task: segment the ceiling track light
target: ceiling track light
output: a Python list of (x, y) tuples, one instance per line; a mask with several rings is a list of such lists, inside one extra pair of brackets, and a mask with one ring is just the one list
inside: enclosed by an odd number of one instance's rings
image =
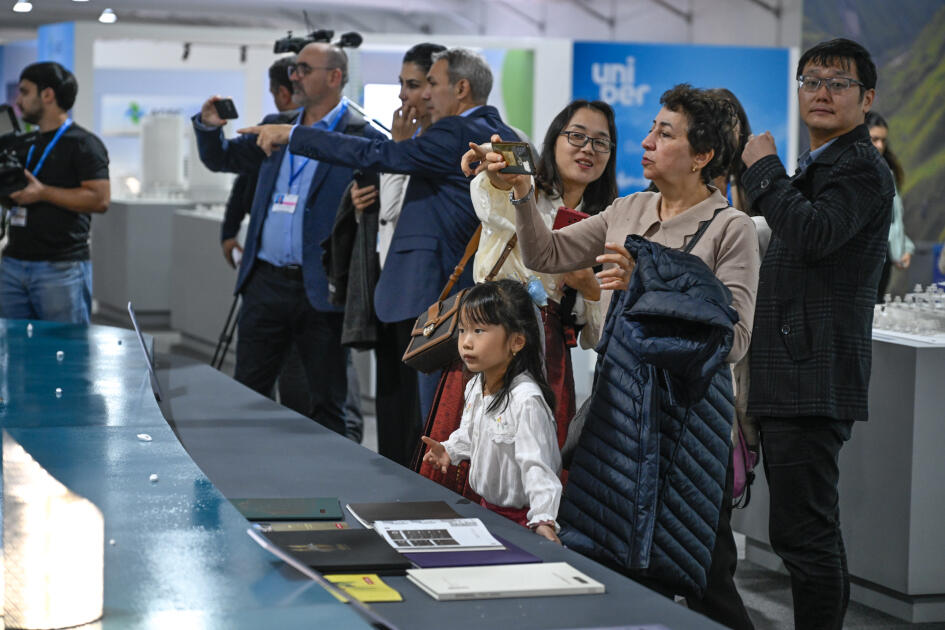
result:
[(102, 11), (98, 19), (99, 22), (106, 24), (112, 24), (116, 22), (118, 18), (114, 11), (110, 8), (106, 8), (102, 10)]
[(31, 11), (33, 7), (31, 3), (27, 0), (17, 0), (13, 7), (14, 12), (22, 13), (26, 13)]

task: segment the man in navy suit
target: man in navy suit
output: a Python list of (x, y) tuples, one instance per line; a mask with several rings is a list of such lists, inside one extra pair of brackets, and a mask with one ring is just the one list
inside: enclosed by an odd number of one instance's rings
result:
[[(346, 351), (340, 344), (343, 313), (328, 302), (328, 282), (322, 265), (320, 244), (330, 233), (341, 198), (352, 177), (352, 169), (282, 152), (268, 155), (259, 150), (252, 135), (226, 140), (220, 128), (225, 122), (215, 113), (214, 97), (205, 102), (194, 123), (201, 161), (213, 170), (250, 174), (258, 171), (257, 187), (236, 288), (242, 295), (237, 346), (236, 380), (268, 396), (291, 345), (296, 344), (307, 376), (312, 402), (312, 418), (338, 433), (345, 434), (344, 405), (347, 390)], [(351, 109), (340, 93), (347, 79), (347, 57), (340, 48), (324, 43), (311, 43), (302, 50), (290, 72), (300, 113), (267, 117), (265, 123), (287, 123), (373, 138), (382, 137)]]
[[(411, 175), (402, 209), (375, 293), (375, 308), (380, 321), (390, 324), (393, 334), (386, 341), (398, 361), (405, 348), (416, 316), (435, 302), (479, 223), (470, 200), (468, 179), (462, 173), (459, 161), (471, 143), (488, 142), (492, 134), (516, 138), (516, 134), (503, 123), (496, 109), (486, 104), (492, 85), (492, 74), (484, 58), (466, 49), (456, 48), (434, 54), (424, 98), (434, 123), (421, 135), (401, 142), (348, 136), (309, 128), (274, 125), (249, 129), (267, 153), (286, 143), (291, 153), (342, 165)], [(418, 443), (421, 417), (429, 411), (439, 374), (419, 375), (420, 413), (399, 413), (397, 407), (381, 400), (381, 392), (412, 387), (402, 379), (396, 386), (378, 381), (378, 423), (401, 423), (400, 445), (380, 445), (382, 454), (406, 465)], [(457, 284), (456, 290), (473, 284), (470, 264)], [(380, 362), (384, 351), (378, 352)]]

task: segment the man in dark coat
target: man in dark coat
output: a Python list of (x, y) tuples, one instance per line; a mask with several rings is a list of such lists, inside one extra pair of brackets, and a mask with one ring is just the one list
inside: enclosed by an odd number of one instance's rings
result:
[(838, 463), (840, 447), (851, 435), (853, 420), (866, 420), (871, 354), (871, 331), (873, 304), (885, 254), (894, 190), (891, 174), (871, 142), (864, 118), (875, 97), (876, 69), (867, 50), (855, 42), (838, 38), (807, 50), (798, 62), (798, 110), (810, 133), (810, 151), (800, 158), (798, 171), (790, 179), (776, 154), (770, 133), (751, 138), (742, 155), (748, 168), (742, 179), (752, 207), (763, 213), (772, 230), (770, 246), (762, 263), (751, 349), (751, 385), (748, 411), (760, 419), (765, 470), (770, 492), (770, 541), (791, 574), (796, 628), (841, 628), (849, 597), (849, 577), (839, 522)]

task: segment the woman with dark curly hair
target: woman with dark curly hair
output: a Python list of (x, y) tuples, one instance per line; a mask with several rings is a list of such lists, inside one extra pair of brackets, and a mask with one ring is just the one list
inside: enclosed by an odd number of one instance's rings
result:
[(701, 258), (733, 294), (732, 304), (739, 316), (729, 362), (735, 362), (746, 353), (750, 338), (760, 262), (755, 227), (748, 216), (732, 207), (711, 181), (728, 171), (737, 154), (733, 131), (737, 119), (731, 104), (705, 91), (682, 83), (664, 93), (660, 100), (662, 107), (642, 143), (644, 176), (655, 184), (660, 192), (641, 192), (617, 199), (603, 212), (553, 233), (537, 215), (528, 178), (497, 172), (506, 166), (500, 154), (489, 153), (479, 170), (488, 167), (489, 177), (513, 186), (518, 236), (526, 266), (539, 272), (562, 273), (604, 262), (606, 268), (598, 274), (603, 292), (600, 306), (606, 312), (612, 289), (626, 289), (632, 265), (623, 244), (627, 235), (636, 234), (671, 248), (681, 249), (695, 233), (700, 223), (712, 217), (716, 210), (722, 208), (691, 253)]
[[(746, 214), (732, 207), (722, 193), (710, 183), (729, 171), (737, 154), (734, 130), (737, 118), (731, 104), (707, 91), (680, 84), (661, 95), (661, 108), (642, 143), (644, 175), (658, 187), (658, 192), (641, 192), (617, 199), (603, 212), (557, 231), (550, 230), (538, 212), (529, 178), (498, 172), (506, 166), (500, 154), (488, 152), (479, 168), (502, 187), (512, 187), (512, 202), (516, 207), (516, 228), (525, 264), (531, 269), (558, 274), (603, 262), (605, 269), (597, 274), (603, 293), (600, 303), (605, 312), (613, 290), (627, 290), (634, 264), (624, 246), (627, 235), (638, 235), (670, 249), (683, 249), (704, 223), (708, 225), (689, 253), (702, 260), (731, 294), (731, 305), (739, 316), (727, 362), (735, 363), (747, 352), (751, 334), (760, 262), (755, 226)], [(707, 582), (701, 597), (686, 597), (690, 607), (731, 628), (752, 628), (733, 579), (737, 555), (730, 523), (733, 469), (729, 463), (724, 482), (710, 565), (705, 567)], [(627, 568), (626, 574), (667, 595), (680, 593), (679, 585)], [(597, 483), (604, 494), (617, 492), (612, 485), (623, 474), (614, 470), (609, 482)], [(578, 492), (598, 492), (592, 488), (581, 487)], [(614, 448), (620, 441), (614, 435)]]

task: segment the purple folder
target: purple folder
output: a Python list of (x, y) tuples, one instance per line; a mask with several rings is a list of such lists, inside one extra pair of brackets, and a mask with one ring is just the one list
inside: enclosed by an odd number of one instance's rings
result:
[(462, 551), (448, 551), (413, 553), (401, 553), (409, 560), (419, 568), (428, 568), (472, 566), (536, 563), (543, 562), (540, 558), (516, 546), (499, 536), (494, 537), (506, 547), (501, 550)]

